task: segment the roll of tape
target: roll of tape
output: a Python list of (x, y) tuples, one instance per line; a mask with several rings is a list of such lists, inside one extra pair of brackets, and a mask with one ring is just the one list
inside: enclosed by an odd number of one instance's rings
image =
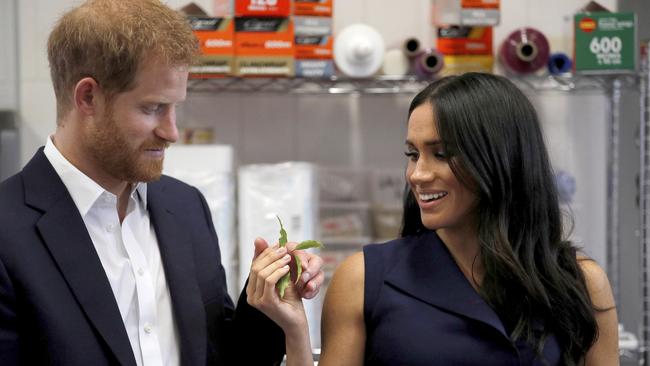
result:
[(571, 58), (567, 55), (563, 53), (554, 53), (549, 57), (547, 65), (548, 70), (551, 75), (557, 75), (565, 73), (571, 71), (573, 65)]
[(499, 60), (509, 72), (520, 74), (528, 74), (536, 72), (546, 64), (550, 53), (548, 40), (541, 32), (533, 28), (520, 28), (509, 35), (501, 45), (499, 52)]
[(407, 75), (410, 71), (411, 66), (411, 62), (407, 56), (404, 53), (402, 49), (392, 49), (385, 52), (382, 68), (382, 73), (386, 75), (395, 75), (400, 76)]
[(353, 77), (367, 77), (376, 73), (382, 65), (385, 51), (384, 41), (381, 35), (373, 28), (364, 24), (353, 24), (343, 29), (338, 35), (335, 40), (334, 47), (334, 59), (337, 66), (344, 74)]
[(443, 68), (444, 64), (444, 59), (441, 53), (434, 49), (424, 49), (414, 60), (414, 66), (413, 68), (417, 76), (421, 78), (429, 78), (435, 75)]

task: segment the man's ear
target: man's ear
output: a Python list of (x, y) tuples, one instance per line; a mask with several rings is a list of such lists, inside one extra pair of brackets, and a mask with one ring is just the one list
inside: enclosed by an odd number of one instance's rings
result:
[(86, 77), (79, 80), (75, 86), (74, 95), (74, 102), (75, 108), (83, 114), (89, 116), (94, 116), (97, 112), (101, 110), (103, 103), (103, 94), (96, 80), (90, 77)]

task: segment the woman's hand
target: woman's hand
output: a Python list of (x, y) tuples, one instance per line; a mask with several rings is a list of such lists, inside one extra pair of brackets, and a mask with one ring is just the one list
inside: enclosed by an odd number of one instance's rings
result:
[(277, 246), (269, 247), (265, 239), (257, 238), (255, 242), (255, 256), (252, 263), (246, 293), (248, 303), (259, 310), (270, 318), (282, 328), (285, 334), (287, 361), (287, 366), (309, 366), (313, 364), (308, 325), (301, 297), (294, 286), (293, 281), (289, 281), (289, 285), (285, 291), (283, 300), (280, 298), (276, 287), (277, 282), (286, 274), (290, 272), (291, 257), (287, 251), (286, 247), (281, 248)]
[(290, 272), (290, 263), (292, 259), (288, 252), (286, 247), (280, 248), (276, 246), (270, 248), (264, 239), (259, 238), (255, 240), (256, 254), (252, 263), (246, 293), (248, 303), (262, 312), (279, 325), (286, 332), (295, 333), (307, 327), (306, 317), (301, 298), (298, 294), (292, 280), (286, 290), (284, 298), (280, 298), (276, 288), (277, 282), (286, 274)]

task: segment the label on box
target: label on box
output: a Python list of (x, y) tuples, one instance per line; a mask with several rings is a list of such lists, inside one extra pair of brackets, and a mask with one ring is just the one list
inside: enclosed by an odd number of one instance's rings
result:
[(332, 17), (333, 0), (294, 0), (294, 15), (302, 15), (323, 16)]
[(460, 74), (468, 72), (485, 72), (490, 73), (493, 71), (494, 59), (493, 55), (449, 55), (451, 56), (444, 55), (444, 67), (441, 72), (442, 75)]
[(256, 17), (260, 16), (267, 17), (287, 17), (290, 15), (291, 5), (291, 0), (235, 0), (235, 16), (238, 17), (249, 16)]
[(432, 19), (436, 26), (460, 25), (469, 26), (494, 26), (499, 24), (500, 20), (500, 0), (434, 0), (432, 10), (433, 10)]
[(334, 60), (295, 60), (295, 75), (298, 77), (311, 77), (318, 78), (329, 77), (334, 74)]
[(202, 55), (231, 55), (234, 53), (233, 42), (234, 35), (232, 19), (226, 18), (194, 17), (188, 19), (195, 35), (199, 41), (200, 45), (200, 50)]
[(489, 9), (471, 8), (466, 9), (461, 9), (461, 25), (474, 26), (494, 26), (499, 24), (500, 20), (500, 11), (497, 9)]
[(190, 78), (208, 78), (216, 76), (222, 76), (232, 74), (233, 70), (234, 58), (233, 56), (220, 56), (201, 56), (197, 65), (191, 65), (189, 68)]
[(332, 36), (297, 36), (295, 38), (295, 57), (298, 59), (319, 59), (323, 58), (328, 59), (333, 57), (333, 40)]
[(492, 55), (493, 50), (492, 41), (492, 27), (486, 27), (450, 26), (438, 28), (437, 48), (443, 55)]
[(332, 19), (328, 18), (308, 16), (293, 16), (295, 32), (296, 35), (332, 35)]
[(235, 61), (235, 73), (239, 76), (294, 76), (294, 60), (292, 56), (238, 56)]
[(268, 55), (290, 56), (294, 56), (294, 34), (292, 21), (288, 18), (235, 18), (235, 52), (237, 56), (247, 55), (248, 56), (270, 56)]
[(576, 72), (584, 72), (591, 73), (625, 71), (636, 71), (637, 48), (636, 17), (635, 13), (613, 13), (602, 12), (598, 13), (577, 13), (574, 18), (575, 46), (575, 66)]
[(191, 66), (189, 70), (193, 78), (202, 77), (210, 77), (216, 75), (230, 74), (232, 71), (234, 52), (234, 27), (232, 19), (228, 18), (194, 17), (189, 17), (188, 20), (200, 45), (200, 54), (197, 64)]

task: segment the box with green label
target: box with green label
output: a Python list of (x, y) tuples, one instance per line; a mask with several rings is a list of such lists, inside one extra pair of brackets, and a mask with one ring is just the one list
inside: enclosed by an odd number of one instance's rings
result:
[(629, 72), (634, 72), (637, 68), (638, 49), (637, 34), (637, 25), (635, 13), (621, 13), (595, 12), (593, 13), (579, 13), (574, 16), (575, 48), (574, 52), (575, 60), (575, 72), (580, 73), (599, 74)]

